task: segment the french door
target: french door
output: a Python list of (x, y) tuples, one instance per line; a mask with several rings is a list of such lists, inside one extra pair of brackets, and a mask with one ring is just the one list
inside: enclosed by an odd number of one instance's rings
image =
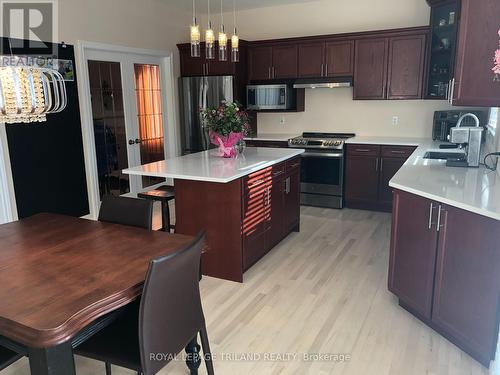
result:
[(165, 159), (165, 148), (166, 120), (163, 96), (162, 58), (154, 56), (129, 54), (130, 53), (99, 51), (89, 51), (87, 56), (95, 148), (95, 156), (100, 197), (106, 194), (119, 195), (133, 195), (165, 180), (162, 179), (124, 175), (121, 171), (126, 168), (149, 163)]

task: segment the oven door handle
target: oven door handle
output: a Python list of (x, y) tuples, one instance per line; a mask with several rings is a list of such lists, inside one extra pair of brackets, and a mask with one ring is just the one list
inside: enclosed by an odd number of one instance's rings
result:
[(320, 157), (335, 158), (339, 158), (337, 159), (343, 158), (343, 154), (341, 153), (333, 153), (313, 152), (306, 152), (301, 154), (302, 157)]

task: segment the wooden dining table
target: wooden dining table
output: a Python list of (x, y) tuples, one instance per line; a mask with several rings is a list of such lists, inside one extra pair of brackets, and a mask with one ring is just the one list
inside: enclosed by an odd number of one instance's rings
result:
[[(86, 339), (111, 323), (122, 308), (140, 297), (150, 261), (154, 258), (175, 252), (192, 242), (193, 237), (88, 220), (54, 214), (39, 214), (32, 217), (0, 226), (0, 344), (29, 357), (31, 375), (75, 375), (73, 348)], [(194, 337), (186, 348), (189, 368), (195, 374), (199, 365), (199, 347)]]

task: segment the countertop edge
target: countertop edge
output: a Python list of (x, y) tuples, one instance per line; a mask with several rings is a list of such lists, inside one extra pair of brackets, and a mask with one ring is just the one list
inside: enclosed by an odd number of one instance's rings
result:
[(304, 149), (291, 149), (288, 151), (292, 154), (283, 157), (277, 158), (265, 163), (259, 164), (256, 168), (251, 168), (228, 178), (219, 178), (198, 176), (182, 175), (171, 173), (164, 173), (132, 170), (135, 167), (122, 170), (122, 173), (132, 175), (164, 178), (168, 178), (185, 180), (220, 183), (228, 183), (263, 169), (298, 156), (304, 152)]
[(468, 205), (457, 201), (442, 197), (417, 189), (390, 181), (389, 186), (396, 189), (406, 192), (414, 194), (428, 199), (454, 207), (465, 210), (469, 212), (483, 216), (500, 221), (500, 213), (495, 213), (491, 211), (482, 209), (477, 207)]

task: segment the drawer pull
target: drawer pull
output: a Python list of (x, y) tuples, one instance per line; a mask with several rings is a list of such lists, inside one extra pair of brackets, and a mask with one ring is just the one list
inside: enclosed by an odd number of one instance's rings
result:
[(276, 171), (278, 172), (273, 172), (273, 177), (275, 177), (283, 174), (285, 172), (283, 171)]
[(361, 152), (369, 152), (373, 150), (368, 149), (357, 149), (354, 151)]
[(295, 163), (291, 165), (291, 168), (295, 168), (299, 166), (301, 164), (299, 163)]
[(398, 154), (405, 154), (406, 152), (407, 151), (402, 151), (392, 150), (391, 153)]

